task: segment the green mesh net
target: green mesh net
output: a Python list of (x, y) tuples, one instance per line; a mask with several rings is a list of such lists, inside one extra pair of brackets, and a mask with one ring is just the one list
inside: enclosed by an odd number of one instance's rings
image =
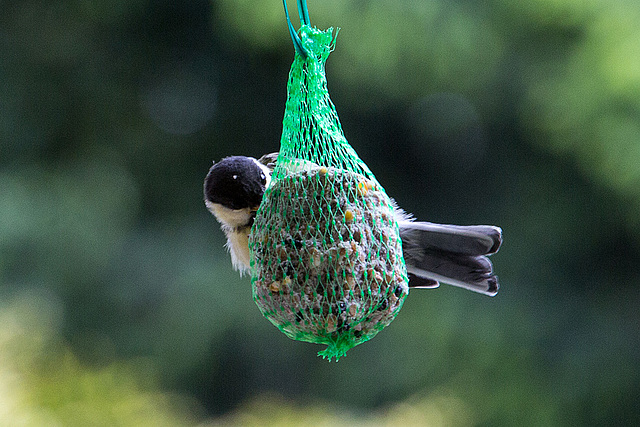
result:
[(261, 312), (284, 333), (292, 339), (328, 345), (319, 355), (337, 360), (351, 348), (372, 338), (395, 318), (408, 293), (408, 280), (392, 202), (366, 165), (357, 155), (344, 136), (335, 108), (328, 95), (324, 64), (335, 43), (332, 28), (323, 31), (303, 25), (300, 31), (302, 45), (308, 54), (304, 57), (297, 53), (290, 72), (280, 151), (271, 181), (256, 216), (250, 237), (253, 297)]

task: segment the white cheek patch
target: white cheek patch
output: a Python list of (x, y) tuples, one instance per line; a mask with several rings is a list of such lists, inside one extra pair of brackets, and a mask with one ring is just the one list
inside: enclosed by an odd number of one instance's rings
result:
[(249, 208), (234, 210), (212, 202), (207, 200), (205, 203), (208, 209), (224, 227), (231, 228), (244, 227), (250, 222), (251, 214)]

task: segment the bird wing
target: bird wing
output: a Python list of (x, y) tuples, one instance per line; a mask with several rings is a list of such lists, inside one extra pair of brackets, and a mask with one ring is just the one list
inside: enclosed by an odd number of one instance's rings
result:
[(270, 153), (264, 155), (258, 159), (258, 162), (268, 167), (272, 172), (276, 165), (276, 161), (279, 153), (277, 152), (273, 152), (275, 153)]

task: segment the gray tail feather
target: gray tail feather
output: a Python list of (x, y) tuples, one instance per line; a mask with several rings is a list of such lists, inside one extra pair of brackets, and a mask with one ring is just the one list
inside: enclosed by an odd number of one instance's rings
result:
[(403, 251), (410, 279), (409, 286), (419, 288), (436, 287), (439, 282), (445, 283), (492, 296), (498, 293), (499, 286), (497, 277), (493, 273), (492, 262), (485, 256), (497, 252), (502, 242), (502, 233), (500, 228), (491, 226), (459, 226), (407, 221), (400, 221), (400, 233), (403, 243)]
[(467, 226), (450, 225), (413, 221), (399, 221), (400, 235), (404, 242), (408, 238), (422, 247), (467, 255), (489, 255), (497, 252), (502, 242), (502, 231), (499, 227), (483, 225)]
[(410, 276), (409, 287), (422, 288), (435, 287), (436, 283), (440, 282), (456, 286), (487, 295), (493, 296), (497, 294), (499, 287), (497, 276), (493, 274), (492, 264), (486, 256), (471, 257), (448, 253), (424, 253), (421, 258), (405, 256), (408, 272)]

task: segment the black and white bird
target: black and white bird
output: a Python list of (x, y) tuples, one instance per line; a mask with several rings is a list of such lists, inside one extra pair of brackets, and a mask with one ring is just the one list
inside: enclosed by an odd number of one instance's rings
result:
[[(498, 278), (493, 273), (493, 266), (488, 257), (498, 251), (502, 242), (502, 231), (499, 227), (483, 225), (467, 226), (448, 225), (416, 221), (400, 208), (395, 208), (394, 212), (398, 224), (409, 281), (409, 288), (437, 288), (440, 282), (459, 287), (490, 296), (496, 295), (499, 289)], [(242, 156), (233, 156), (225, 158), (211, 167), (204, 181), (204, 197), (206, 206), (220, 223), (227, 240), (226, 246), (231, 255), (233, 267), (241, 273), (248, 272), (250, 259), (248, 240), (253, 222), (264, 193), (270, 182), (271, 174), (277, 160), (277, 153), (271, 153), (258, 159)]]

